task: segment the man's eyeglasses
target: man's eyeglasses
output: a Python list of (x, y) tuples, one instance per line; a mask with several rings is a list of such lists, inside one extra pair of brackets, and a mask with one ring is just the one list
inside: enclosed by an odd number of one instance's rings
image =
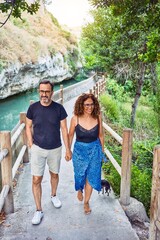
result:
[(94, 103), (90, 104), (84, 104), (84, 107), (94, 107)]
[(41, 90), (39, 90), (39, 93), (42, 94), (50, 94), (51, 92), (52, 91), (48, 91), (46, 90), (47, 91)]

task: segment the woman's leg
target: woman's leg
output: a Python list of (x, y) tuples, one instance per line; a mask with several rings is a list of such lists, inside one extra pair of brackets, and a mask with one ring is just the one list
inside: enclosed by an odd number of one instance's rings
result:
[(92, 192), (93, 189), (89, 183), (87, 179), (86, 181), (84, 192), (85, 190), (84, 202), (84, 211), (87, 215), (88, 214), (92, 211), (91, 210), (89, 206), (89, 202)]
[(78, 190), (77, 195), (77, 197), (79, 201), (83, 201), (83, 194), (82, 190)]

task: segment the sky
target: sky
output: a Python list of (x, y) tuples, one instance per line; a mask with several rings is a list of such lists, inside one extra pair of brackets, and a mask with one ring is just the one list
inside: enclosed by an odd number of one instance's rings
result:
[(53, 0), (49, 1), (52, 2), (47, 8), (57, 19), (60, 24), (62, 25), (66, 25), (69, 27), (73, 27), (82, 26), (87, 20), (87, 22), (90, 21), (89, 15), (88, 12), (91, 7), (89, 4), (88, 0)]

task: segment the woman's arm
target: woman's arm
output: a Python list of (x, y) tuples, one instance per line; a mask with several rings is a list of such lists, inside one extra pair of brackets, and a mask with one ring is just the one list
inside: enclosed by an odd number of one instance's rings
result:
[(102, 123), (102, 116), (100, 113), (99, 118), (99, 138), (102, 146), (102, 150), (104, 153), (104, 133)]

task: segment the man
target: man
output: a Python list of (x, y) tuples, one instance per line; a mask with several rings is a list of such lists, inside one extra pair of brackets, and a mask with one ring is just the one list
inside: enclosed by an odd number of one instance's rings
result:
[(67, 161), (71, 159), (71, 151), (69, 145), (67, 124), (66, 120), (67, 114), (64, 108), (61, 104), (54, 102), (51, 98), (53, 94), (53, 84), (48, 81), (43, 81), (39, 83), (39, 91), (40, 101), (33, 103), (29, 108), (27, 112), (26, 127), (26, 132), (28, 140), (28, 144), (31, 149), (31, 164), (32, 184), (32, 189), (35, 202), (36, 206), (36, 211), (32, 220), (32, 224), (39, 224), (43, 217), (43, 213), (41, 204), (42, 190), (41, 184), (45, 168), (46, 162), (47, 162), (49, 169), (51, 180), (51, 200), (55, 208), (59, 208), (63, 205), (56, 194), (58, 184), (59, 180), (59, 175), (61, 156), (62, 147), (60, 135), (60, 130), (61, 130), (64, 143), (66, 149), (66, 153), (65, 157)]

